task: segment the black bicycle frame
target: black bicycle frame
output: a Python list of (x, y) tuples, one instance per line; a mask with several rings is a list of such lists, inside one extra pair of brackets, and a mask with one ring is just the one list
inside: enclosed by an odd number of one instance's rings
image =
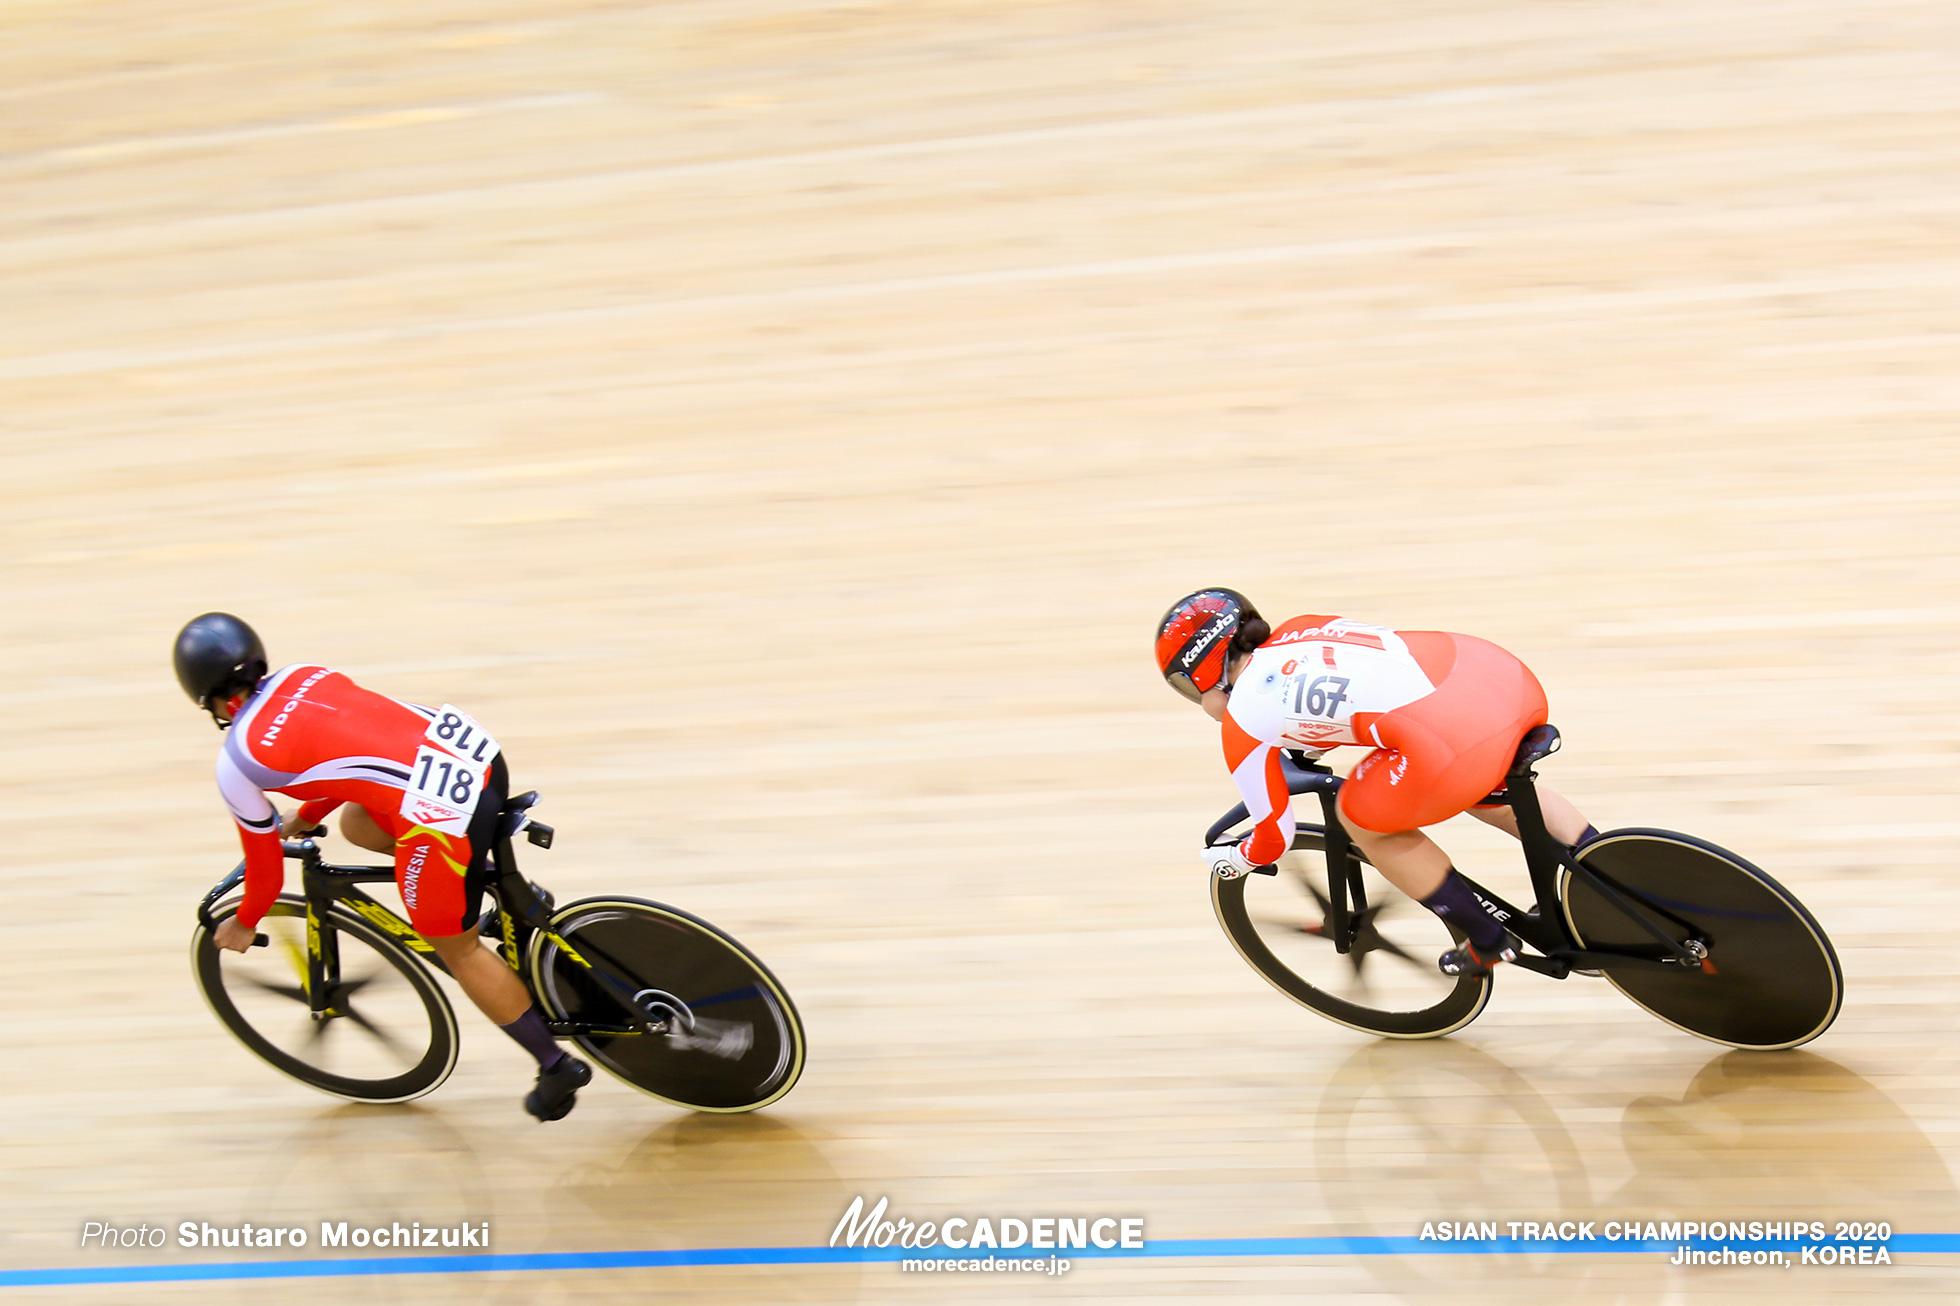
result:
[[(1538, 777), (1531, 765), (1558, 749), (1558, 731), (1548, 724), (1531, 731), (1521, 744), (1504, 786), (1478, 804), (1510, 806), (1515, 814), (1535, 900), (1534, 909), (1525, 912), (1466, 876), (1477, 893), (1507, 915), (1506, 927), (1544, 955), (1519, 954), (1515, 965), (1562, 980), (1575, 969), (1683, 967), (1704, 971), (1707, 938), (1681, 917), (1582, 863), (1547, 831), (1533, 782)], [(1357, 861), (1350, 860), (1351, 839), (1339, 816), (1338, 797), (1343, 780), (1302, 753), (1283, 753), (1283, 771), (1291, 794), (1315, 793), (1323, 809), (1328, 891), (1323, 935), (1331, 939), (1339, 953), (1348, 954), (1356, 941), (1368, 907)], [(1559, 875), (1567, 871), (1656, 940), (1652, 947), (1636, 949), (1587, 949), (1572, 933), (1560, 910)], [(1248, 815), (1241, 803), (1207, 830), (1208, 846)], [(1655, 918), (1677, 925), (1696, 947), (1676, 941)], [(1264, 866), (1254, 873), (1277, 875), (1277, 866)]]
[[(385, 933), (426, 963), (448, 973), (432, 946), (401, 918), (356, 886), (365, 883), (394, 882), (393, 867), (324, 865), (318, 845), (309, 839), (283, 843), (285, 856), (302, 862), (302, 893), (306, 901), (306, 931), (305, 990), (313, 1020), (322, 1021), (341, 1014), (333, 1005), (341, 984), (337, 932), (331, 922), (331, 909), (336, 900)], [(210, 891), (199, 904), (197, 915), (208, 931), (216, 928), (211, 907), (242, 882), (246, 867), (242, 862)], [(258, 933), (252, 946), (270, 946), (268, 935)]]
[[(512, 836), (528, 826), (531, 841), (549, 848), (552, 828), (530, 821), (523, 812), (537, 796), (529, 793), (508, 805), (498, 826), (493, 854), (490, 893), (495, 905), (505, 960), (535, 996), (536, 984), (525, 965), (531, 934), (541, 932), (627, 1011), (646, 1011), (650, 1019), (633, 1024), (584, 1021), (546, 1021), (554, 1036), (667, 1034), (672, 1029), (671, 1018), (648, 1010), (633, 987), (618, 976), (627, 969), (588, 942), (582, 954), (551, 928), (549, 905), (538, 889), (518, 873)], [(284, 855), (301, 863), (303, 895), (306, 901), (306, 994), (314, 1020), (322, 1021), (341, 1014), (333, 1005), (341, 984), (337, 934), (330, 912), (336, 901), (387, 934), (425, 963), (449, 974), (434, 948), (406, 921), (357, 886), (396, 880), (392, 866), (341, 866), (324, 863), (318, 843), (308, 838), (282, 843)], [(217, 929), (211, 907), (242, 883), (246, 865), (242, 862), (204, 897), (196, 911), (207, 932)], [(252, 946), (268, 946), (270, 941), (262, 932)]]

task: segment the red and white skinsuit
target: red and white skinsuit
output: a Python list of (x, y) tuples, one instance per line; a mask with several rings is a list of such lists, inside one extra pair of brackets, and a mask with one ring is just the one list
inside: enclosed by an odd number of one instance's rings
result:
[(303, 799), (300, 817), (310, 827), (343, 803), (356, 803), (396, 840), (396, 879), (414, 929), (427, 936), (455, 935), (474, 922), (478, 894), (469, 873), (481, 865), (488, 826), (501, 805), (504, 773), (496, 742), (465, 714), (447, 705), (439, 711), (399, 702), (361, 688), (342, 674), (321, 666), (299, 664), (269, 675), (228, 729), (217, 763), (218, 787), (239, 828), (246, 864), (244, 898), (236, 915), (241, 925), (254, 929), (281, 891), (284, 878), (280, 832), (268, 791)]
[(1397, 631), (1333, 616), (1305, 615), (1284, 622), (1252, 655), (1233, 685), (1223, 726), (1224, 757), (1256, 827), (1239, 848), (1251, 866), (1270, 864), (1291, 846), (1294, 829), (1280, 751), (1295, 748), (1317, 756), (1345, 744), (1373, 747), (1340, 790), (1340, 810), (1350, 823), (1386, 834), (1434, 824), (1466, 810), (1500, 786), (1522, 736), (1548, 719), (1545, 694), (1528, 667), (1502, 648), (1475, 637), (1430, 631)]

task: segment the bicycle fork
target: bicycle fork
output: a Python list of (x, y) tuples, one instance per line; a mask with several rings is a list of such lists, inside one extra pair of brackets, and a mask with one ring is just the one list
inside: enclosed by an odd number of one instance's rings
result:
[(1322, 806), (1324, 827), (1323, 841), (1328, 870), (1329, 895), (1323, 932), (1330, 938), (1339, 954), (1346, 955), (1352, 950), (1368, 905), (1359, 866), (1349, 858), (1352, 841), (1341, 819), (1338, 806), (1338, 790), (1321, 789), (1317, 795)]

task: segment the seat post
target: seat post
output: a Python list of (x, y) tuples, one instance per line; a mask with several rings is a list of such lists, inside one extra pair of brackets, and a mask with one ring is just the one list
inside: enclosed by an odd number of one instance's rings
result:
[(494, 879), (500, 904), (509, 915), (535, 929), (545, 929), (549, 923), (550, 911), (539, 891), (518, 871), (511, 836), (504, 834), (499, 837), (495, 850), (496, 872)]
[(1535, 789), (1536, 774), (1532, 764), (1558, 749), (1560, 737), (1556, 728), (1548, 723), (1532, 730), (1521, 740), (1513, 763), (1507, 775), (1504, 801), (1513, 809), (1538, 908), (1542, 911), (1557, 901), (1557, 876), (1567, 851), (1550, 834), (1545, 824), (1541, 805)]

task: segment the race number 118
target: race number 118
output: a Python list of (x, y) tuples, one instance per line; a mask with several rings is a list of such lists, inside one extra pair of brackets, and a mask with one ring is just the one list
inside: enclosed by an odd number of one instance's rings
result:
[[(497, 741), (474, 718), (451, 705), (445, 703), (425, 734), (425, 738), (437, 746), (479, 767), (499, 752)], [(417, 776), (417, 787), (421, 787), (422, 777)]]

